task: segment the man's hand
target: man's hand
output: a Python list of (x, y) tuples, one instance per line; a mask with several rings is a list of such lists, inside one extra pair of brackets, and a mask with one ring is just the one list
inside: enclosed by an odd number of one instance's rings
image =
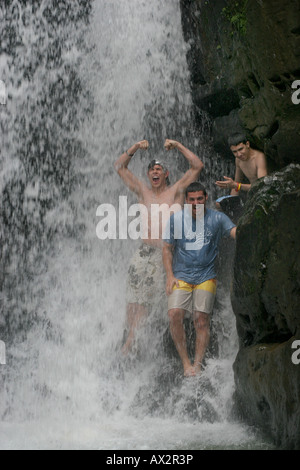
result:
[(223, 189), (234, 189), (237, 187), (237, 183), (231, 178), (224, 176), (225, 181), (216, 181), (215, 185), (216, 184), (219, 187)]
[(174, 287), (175, 286), (179, 288), (179, 283), (177, 279), (173, 276), (169, 276), (171, 277), (167, 277), (166, 287), (166, 291), (167, 295), (171, 295)]
[(171, 150), (177, 147), (178, 142), (174, 140), (166, 139), (164, 146), (166, 150)]
[(138, 142), (139, 149), (143, 150), (147, 150), (149, 147), (149, 142), (147, 140), (143, 140), (143, 141)]

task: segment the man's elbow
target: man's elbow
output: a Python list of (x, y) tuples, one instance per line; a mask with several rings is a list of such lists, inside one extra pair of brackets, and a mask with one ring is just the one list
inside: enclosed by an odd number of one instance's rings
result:
[(196, 177), (198, 177), (200, 173), (201, 173), (204, 168), (204, 165), (202, 161), (200, 159), (198, 162), (193, 165), (192, 169), (194, 172)]
[(163, 255), (167, 256), (168, 254), (172, 254), (173, 248), (173, 246), (165, 241), (164, 240), (163, 245), (162, 251)]
[(120, 175), (121, 172), (123, 168), (123, 165), (118, 161), (117, 160), (114, 164), (114, 168), (116, 172)]
[(200, 159), (197, 165), (197, 170), (199, 173), (204, 169), (204, 165), (202, 161)]

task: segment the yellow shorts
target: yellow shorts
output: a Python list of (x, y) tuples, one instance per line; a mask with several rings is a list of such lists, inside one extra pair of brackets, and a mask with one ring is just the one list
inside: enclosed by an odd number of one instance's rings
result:
[(168, 310), (175, 309), (181, 309), (186, 310), (192, 313), (196, 311), (211, 314), (213, 309), (216, 293), (216, 288), (217, 282), (215, 278), (198, 285), (193, 285), (180, 280), (179, 281), (179, 287), (174, 286), (172, 294), (168, 298)]

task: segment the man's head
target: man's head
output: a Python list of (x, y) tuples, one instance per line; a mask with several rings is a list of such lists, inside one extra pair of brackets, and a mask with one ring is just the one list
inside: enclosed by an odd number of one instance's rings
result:
[(148, 168), (148, 177), (151, 184), (152, 188), (156, 188), (158, 189), (166, 185), (170, 185), (169, 176), (169, 172), (164, 163), (157, 160), (153, 160), (149, 163)]
[(197, 182), (193, 182), (187, 187), (186, 192), (186, 203), (191, 205), (192, 207), (192, 216), (196, 218), (197, 208), (198, 204), (203, 204), (205, 209), (208, 196), (205, 188), (201, 183)]
[(229, 145), (232, 152), (235, 157), (243, 161), (245, 161), (249, 158), (250, 154), (250, 143), (245, 134), (241, 133), (237, 134), (235, 134), (229, 137), (228, 142)]

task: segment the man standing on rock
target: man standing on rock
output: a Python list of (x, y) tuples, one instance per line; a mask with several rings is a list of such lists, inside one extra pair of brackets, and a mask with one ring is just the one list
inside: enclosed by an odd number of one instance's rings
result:
[[(175, 213), (171, 217), (164, 236), (163, 261), (167, 276), (166, 290), (168, 297), (168, 311), (171, 334), (182, 363), (185, 377), (190, 377), (200, 374), (203, 360), (210, 338), (210, 317), (213, 309), (216, 292), (216, 276), (215, 263), (221, 238), (229, 236), (234, 239), (236, 235), (236, 227), (228, 217), (221, 212), (205, 208), (208, 196), (204, 187), (199, 182), (194, 182), (186, 189), (186, 204), (183, 211)], [(196, 338), (195, 353), (193, 365), (188, 355), (184, 325), (184, 317), (187, 311), (193, 315)], [(181, 224), (182, 230), (178, 230)]]
[[(153, 205), (159, 205), (162, 213), (162, 220), (164, 220), (164, 212), (170, 214), (170, 209), (173, 205), (173, 210), (180, 210), (184, 202), (184, 193), (190, 183), (197, 180), (203, 168), (203, 163), (196, 155), (177, 141), (166, 139), (164, 146), (166, 150), (178, 149), (188, 161), (190, 167), (184, 175), (173, 185), (169, 184), (169, 172), (164, 163), (158, 160), (152, 160), (148, 166), (147, 174), (150, 186), (135, 176), (128, 168), (132, 158), (139, 149), (147, 151), (149, 144), (147, 140), (137, 142), (121, 155), (114, 165), (116, 170), (128, 188), (136, 194), (139, 203), (146, 207), (148, 216), (148, 231), (143, 238), (142, 244), (134, 255), (128, 270), (127, 291), (127, 317), (129, 329), (127, 339), (122, 350), (124, 355), (128, 354), (132, 349), (137, 329), (147, 314), (153, 302), (162, 302), (165, 296), (164, 290), (165, 276), (162, 260), (162, 236), (164, 228), (158, 216), (156, 220), (151, 220), (151, 209)], [(155, 235), (151, 233), (155, 230)]]

